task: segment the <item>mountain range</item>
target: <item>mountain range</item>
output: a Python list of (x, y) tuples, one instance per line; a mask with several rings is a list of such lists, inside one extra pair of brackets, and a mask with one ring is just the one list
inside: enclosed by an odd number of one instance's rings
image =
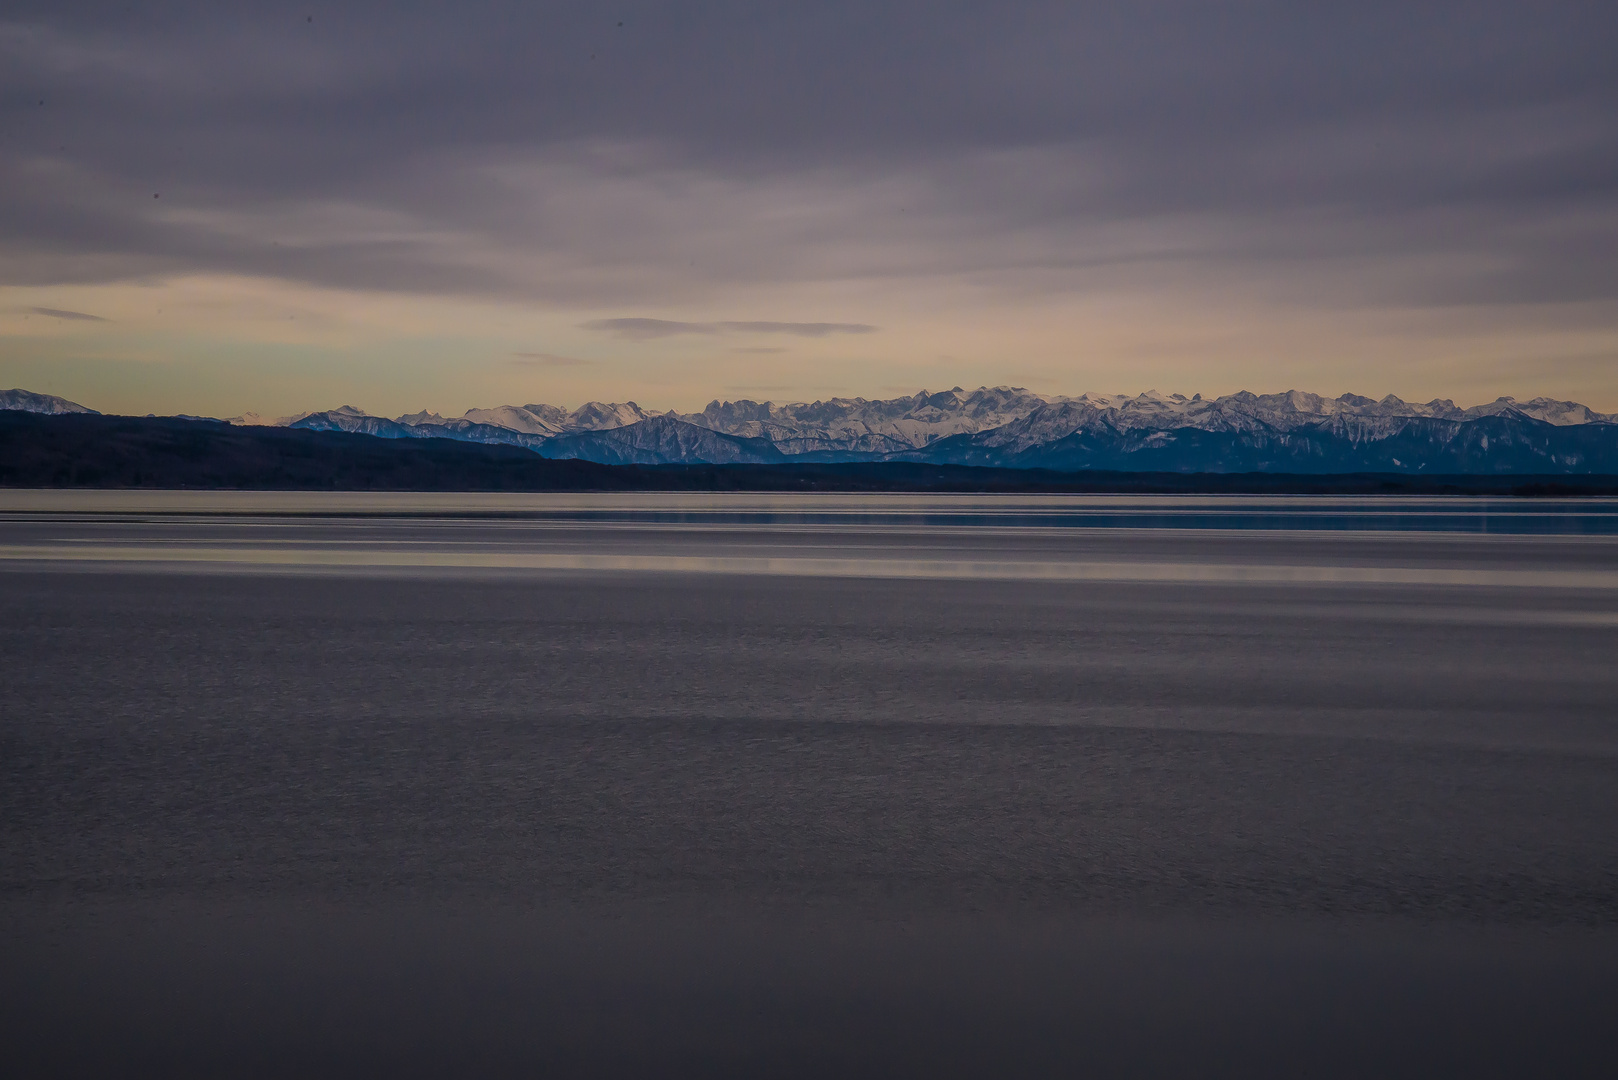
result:
[[(237, 426), (268, 426), (363, 434), (385, 439), (439, 439), (523, 447), (546, 457), (620, 465), (899, 462), (1021, 469), (1180, 472), (1618, 474), (1618, 415), (1599, 413), (1581, 404), (1540, 397), (1523, 403), (1508, 397), (1465, 409), (1446, 399), (1417, 403), (1347, 394), (1332, 399), (1299, 391), (1262, 395), (1244, 392), (1213, 398), (1175, 394), (1048, 396), (1013, 387), (955, 389), (883, 400), (836, 398), (806, 404), (715, 400), (699, 413), (648, 411), (637, 404), (592, 402), (571, 411), (549, 404), (506, 405), (448, 418), (425, 411), (389, 419), (349, 406), (269, 420), (250, 414), (222, 421)], [(0, 393), (0, 408), (56, 414), (93, 411), (56, 397), (15, 390)]]

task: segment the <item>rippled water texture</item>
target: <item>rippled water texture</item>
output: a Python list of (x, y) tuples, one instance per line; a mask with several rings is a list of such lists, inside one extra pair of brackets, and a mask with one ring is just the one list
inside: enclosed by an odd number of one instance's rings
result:
[(511, 1074), (1605, 1075), (1618, 1045), (1618, 502), (1479, 499), (775, 496), (438, 496), (0, 491), (0, 986), (7, 999), (0, 1035), (25, 1072)]

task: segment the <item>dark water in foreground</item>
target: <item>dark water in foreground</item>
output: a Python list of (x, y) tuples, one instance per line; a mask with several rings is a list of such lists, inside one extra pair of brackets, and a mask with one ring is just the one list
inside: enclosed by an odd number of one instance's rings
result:
[(687, 498), (0, 495), (0, 1041), (20, 1073), (759, 1075), (1607, 1075), (1618, 1047), (1618, 547), (1613, 504), (1403, 500)]

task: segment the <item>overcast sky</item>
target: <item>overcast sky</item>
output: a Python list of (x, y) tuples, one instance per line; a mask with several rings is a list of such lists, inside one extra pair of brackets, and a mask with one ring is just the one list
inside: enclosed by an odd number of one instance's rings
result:
[(1300, 389), (1475, 401), (1546, 394), (1618, 408), (1618, 3), (1150, 3), (686, 3), (94, 4), (11, 0), (0, 11), (0, 384), (58, 393), (106, 411), (270, 414), (350, 403), (381, 413), (600, 398), (691, 409), (714, 397), (796, 399), (1009, 383), (1051, 393)]

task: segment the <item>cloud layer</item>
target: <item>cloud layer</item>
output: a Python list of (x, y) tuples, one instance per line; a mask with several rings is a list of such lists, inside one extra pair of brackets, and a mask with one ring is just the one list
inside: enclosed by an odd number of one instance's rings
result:
[(1604, 356), (1618, 322), (1618, 7), (1586, 3), (1353, 4), (1031, 3), (618, 4), (342, 5), (308, 12), (278, 4), (47, 4), (23, 0), (0, 17), (0, 286), (26, 291), (47, 314), (58, 290), (153, 284), (209, 274), (292, 286), (521, 306), (644, 349), (749, 333), (865, 342), (893, 381), (935, 347), (904, 330), (937, 307), (996, 321), (1014, 351), (1038, 310), (1073, 310), (1117, 297), (1156, 313), (1251, 308), (1253, 320), (1306, 312), (1410, 311), (1467, 328), (1582, 325)]

